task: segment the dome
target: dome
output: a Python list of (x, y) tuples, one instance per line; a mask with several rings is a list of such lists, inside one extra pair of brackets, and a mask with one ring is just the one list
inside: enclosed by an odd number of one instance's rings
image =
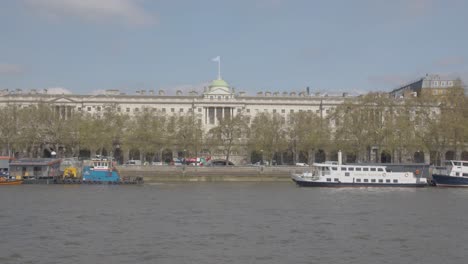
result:
[(221, 79), (216, 79), (218, 80), (213, 80), (209, 86), (210, 88), (217, 87), (224, 87), (229, 88), (229, 85), (225, 81)]

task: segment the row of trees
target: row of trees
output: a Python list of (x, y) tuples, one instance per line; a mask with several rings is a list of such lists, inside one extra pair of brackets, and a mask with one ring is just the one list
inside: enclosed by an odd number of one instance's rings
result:
[(81, 150), (87, 149), (92, 153), (100, 153), (105, 150), (111, 155), (117, 150), (139, 150), (143, 159), (150, 160), (160, 159), (163, 149), (176, 149), (183, 152), (185, 156), (196, 156), (200, 153), (221, 153), (228, 161), (233, 153), (257, 153), (265, 160), (281, 162), (285, 160), (312, 162), (317, 151), (324, 150), (329, 153), (341, 150), (360, 161), (369, 160), (370, 149), (385, 150), (401, 162), (401, 157), (416, 151), (432, 152), (439, 156), (446, 149), (459, 150), (466, 149), (468, 142), (468, 102), (465, 96), (448, 95), (441, 97), (426, 96), (401, 100), (396, 100), (382, 94), (369, 94), (356, 98), (349, 99), (337, 107), (326, 117), (317, 116), (314, 112), (305, 111), (293, 113), (287, 116), (275, 113), (260, 113), (252, 119), (241, 114), (228, 119), (220, 120), (219, 125), (205, 133), (197, 115), (192, 112), (176, 116), (169, 116), (154, 112), (144, 112), (132, 117), (117, 111), (117, 105), (107, 105), (100, 115), (81, 114), (77, 113), (65, 119), (46, 104), (20, 108), (15, 105), (8, 105), (0, 109), (0, 141), (6, 154), (23, 153), (33, 157), (41, 156), (44, 147), (60, 152), (66, 156), (78, 156)]

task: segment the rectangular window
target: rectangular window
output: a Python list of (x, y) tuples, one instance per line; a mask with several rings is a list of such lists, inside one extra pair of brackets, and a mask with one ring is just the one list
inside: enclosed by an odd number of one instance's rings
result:
[(119, 112), (121, 112), (121, 107), (118, 107), (117, 110)]
[(162, 112), (165, 113), (166, 112), (166, 108), (162, 108)]
[(364, 179), (364, 182), (368, 182), (368, 179)]
[(87, 111), (91, 111), (91, 107), (87, 107)]
[(399, 180), (395, 179), (394, 178), (393, 183), (398, 183), (398, 181)]
[(198, 112), (202, 112), (202, 108), (198, 108)]
[(139, 110), (139, 108), (135, 108), (134, 111), (134, 112), (138, 112)]
[(320, 112), (320, 110), (316, 110), (316, 113), (319, 114)]
[(390, 179), (386, 179), (386, 183), (391, 183), (391, 180)]
[(369, 171), (369, 168), (363, 168), (363, 171)]
[(250, 113), (250, 109), (247, 109), (247, 113)]
[(290, 113), (294, 113), (294, 110), (292, 109), (291, 108)]
[(371, 179), (371, 182), (374, 183), (376, 182), (376, 179)]
[(97, 108), (97, 111), (101, 111), (101, 107), (99, 105)]
[(276, 113), (276, 109), (273, 109), (273, 113)]
[(349, 167), (348, 170), (350, 171), (354, 171), (354, 167)]
[(379, 179), (379, 181), (378, 179), (379, 183), (383, 183), (383, 179)]
[(282, 108), (281, 113), (285, 113), (285, 109), (283, 109)]
[(339, 168), (342, 170), (340, 171), (347, 171), (347, 169), (348, 168), (344, 167)]
[(376, 168), (370, 168), (371, 171), (376, 171)]
[(81, 111), (83, 109), (80, 107), (78, 107), (78, 111)]
[(337, 167), (331, 167), (332, 170), (337, 171)]
[(335, 183), (336, 182), (339, 182), (339, 179), (338, 178), (334, 178)]
[(173, 108), (171, 108), (171, 112), (175, 112), (175, 109)]
[(361, 171), (363, 169), (359, 167), (355, 169), (357, 170), (355, 171)]
[(130, 112), (130, 108), (126, 108), (126, 112)]
[(350, 176), (350, 173), (349, 172), (345, 172), (345, 176)]
[(378, 171), (382, 172), (383, 170), (383, 168), (378, 168)]
[(327, 182), (331, 182), (331, 178), (327, 178), (326, 180)]
[(180, 112), (184, 112), (184, 109), (182, 108), (180, 108)]
[(361, 181), (361, 179), (356, 179), (356, 182), (360, 183)]

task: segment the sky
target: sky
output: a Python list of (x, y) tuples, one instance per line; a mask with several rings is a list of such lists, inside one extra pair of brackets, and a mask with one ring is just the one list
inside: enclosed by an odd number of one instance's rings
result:
[(66, 0), (1, 0), (0, 8), (0, 89), (16, 90), (44, 89), (61, 93), (92, 94), (108, 89), (117, 89), (132, 95), (138, 90), (164, 89), (169, 95), (179, 89), (187, 92), (193, 89), (200, 92), (212, 80), (217, 78), (217, 63), (211, 60), (218, 55), (221, 59), (221, 76), (235, 89), (253, 95), (260, 91), (281, 92), (302, 91), (309, 87), (311, 92), (332, 93), (364, 93), (372, 91), (389, 91), (407, 82), (418, 79), (427, 74), (439, 74), (468, 81), (468, 35), (465, 30), (468, 23), (468, 0), (322, 0)]

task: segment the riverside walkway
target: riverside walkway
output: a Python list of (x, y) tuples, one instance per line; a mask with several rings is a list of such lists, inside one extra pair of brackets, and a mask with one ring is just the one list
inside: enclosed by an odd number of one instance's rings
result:
[(307, 167), (285, 166), (234, 166), (212, 167), (178, 166), (117, 166), (122, 177), (138, 176), (143, 178), (145, 183), (152, 182), (243, 182), (283, 181), (291, 181), (290, 172), (296, 172), (298, 173), (307, 170)]

